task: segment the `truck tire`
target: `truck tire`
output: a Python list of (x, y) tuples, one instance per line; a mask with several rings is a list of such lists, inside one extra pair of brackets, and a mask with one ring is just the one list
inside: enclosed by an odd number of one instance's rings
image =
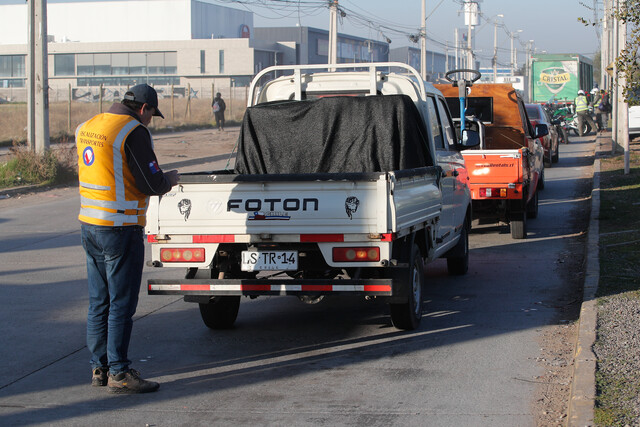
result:
[(526, 224), (527, 222), (527, 214), (526, 210), (521, 212), (513, 213), (510, 216), (510, 225), (511, 235), (513, 239), (525, 239), (527, 236)]
[(461, 232), (459, 241), (451, 251), (454, 256), (447, 257), (447, 266), (449, 275), (456, 276), (466, 274), (468, 270), (469, 254), (468, 231), (468, 222), (465, 218), (465, 222)]
[(527, 218), (532, 219), (533, 219), (537, 218), (538, 214), (539, 204), (539, 200), (538, 191), (536, 191), (534, 195), (534, 197), (527, 205)]
[(237, 317), (240, 303), (240, 296), (218, 296), (212, 298), (207, 304), (200, 303), (199, 306), (202, 319), (206, 326), (212, 329), (228, 329), (232, 327)]
[(394, 304), (389, 303), (392, 323), (396, 328), (406, 330), (412, 330), (418, 327), (422, 316), (424, 279), (424, 264), (417, 245), (413, 244), (408, 270), (404, 280), (409, 292), (409, 298), (406, 303)]

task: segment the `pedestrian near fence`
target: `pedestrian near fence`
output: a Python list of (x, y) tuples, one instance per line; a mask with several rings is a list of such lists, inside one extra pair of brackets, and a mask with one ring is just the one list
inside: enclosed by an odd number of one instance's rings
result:
[(218, 92), (212, 102), (212, 108), (216, 123), (217, 128), (220, 132), (224, 130), (225, 120), (224, 113), (225, 115), (226, 106), (225, 102), (222, 98), (220, 93)]

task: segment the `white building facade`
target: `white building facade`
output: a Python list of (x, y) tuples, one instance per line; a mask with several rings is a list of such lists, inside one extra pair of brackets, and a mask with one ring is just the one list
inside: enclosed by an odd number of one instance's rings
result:
[[(295, 63), (295, 43), (264, 42), (253, 38), (253, 13), (216, 5), (199, 0), (117, 0), (77, 2), (52, 1), (47, 6), (48, 66), (50, 97), (57, 91), (68, 92), (69, 88), (79, 92), (95, 91), (101, 87), (115, 91), (139, 83), (145, 83), (184, 94), (187, 87), (203, 92), (248, 85), (253, 75), (266, 66), (285, 63)], [(0, 6), (0, 97), (13, 101), (26, 100), (27, 11), (27, 6), (22, 0), (12, 4)]]

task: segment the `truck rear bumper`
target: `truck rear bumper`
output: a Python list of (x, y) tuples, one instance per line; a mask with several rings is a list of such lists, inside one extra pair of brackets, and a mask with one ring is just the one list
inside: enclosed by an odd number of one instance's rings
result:
[(188, 295), (211, 296), (250, 296), (273, 295), (349, 295), (393, 296), (393, 279), (330, 280), (318, 279), (218, 279), (183, 279), (179, 281), (172, 280), (150, 279), (148, 283), (148, 295)]

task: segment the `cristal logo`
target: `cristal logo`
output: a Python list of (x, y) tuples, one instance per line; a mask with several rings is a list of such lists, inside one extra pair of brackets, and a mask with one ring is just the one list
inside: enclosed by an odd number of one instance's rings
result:
[(83, 154), (83, 160), (85, 165), (90, 166), (92, 165), (95, 159), (94, 153), (92, 147), (89, 146), (84, 149)]
[(561, 67), (551, 67), (541, 71), (540, 76), (539, 82), (547, 87), (548, 90), (555, 94), (561, 91), (564, 87), (571, 79), (571, 74)]

